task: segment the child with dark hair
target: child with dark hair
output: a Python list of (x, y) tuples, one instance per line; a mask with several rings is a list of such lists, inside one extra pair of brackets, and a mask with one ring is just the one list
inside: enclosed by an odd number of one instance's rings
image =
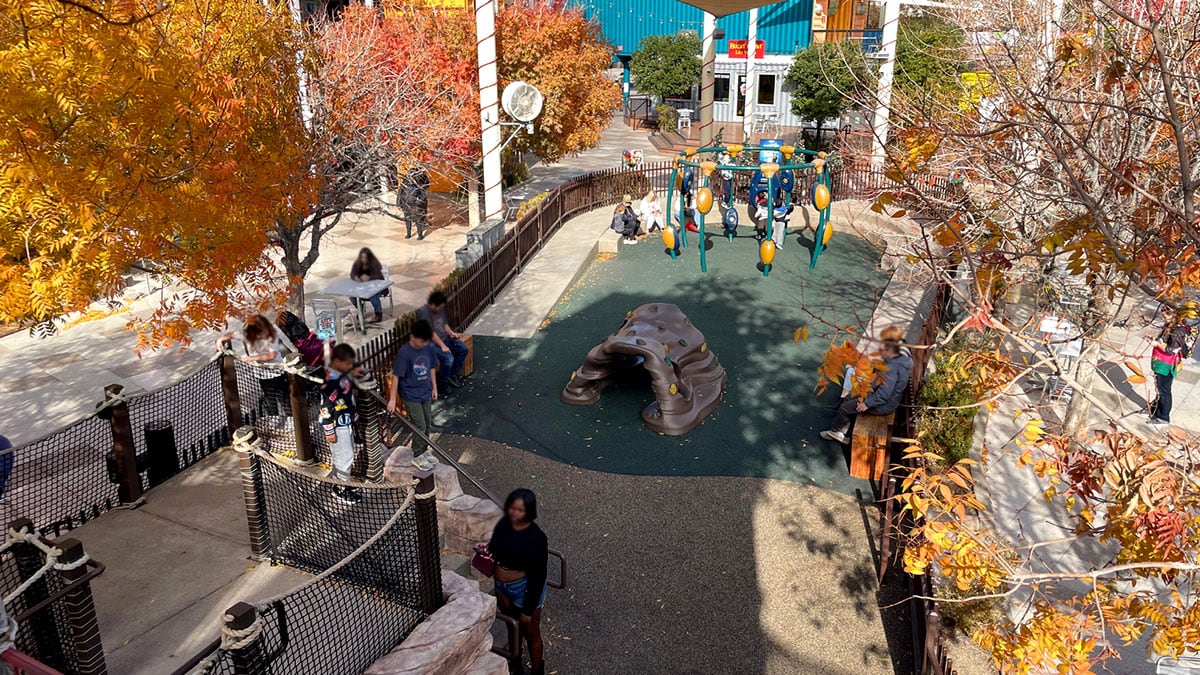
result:
[[(436, 374), (440, 366), (439, 356), (431, 343), (434, 333), (433, 327), (426, 320), (417, 320), (412, 328), (408, 341), (397, 354), (389, 380), (388, 412), (394, 412), (397, 406), (397, 396), (401, 399), (410, 422), (423, 434), (427, 436), (432, 426), (431, 402), (438, 399)], [(425, 452), (429, 445), (418, 435), (413, 441), (414, 454)]]
[[(353, 425), (357, 418), (356, 403), (351, 375), (361, 375), (362, 369), (355, 369), (355, 351), (349, 344), (341, 343), (332, 348), (327, 367), (325, 380), (321, 387), (320, 420), (326, 439), (330, 444), (332, 463), (331, 477), (343, 481), (349, 480), (355, 454), (353, 439)], [(334, 496), (347, 503), (355, 503), (361, 498), (358, 489), (341, 485), (334, 487)]]

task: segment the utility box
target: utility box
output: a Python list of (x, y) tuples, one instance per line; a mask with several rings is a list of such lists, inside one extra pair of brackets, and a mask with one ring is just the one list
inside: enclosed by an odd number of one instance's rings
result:
[(456, 263), (458, 267), (463, 268), (468, 267), (497, 245), (504, 234), (504, 219), (497, 217), (488, 220), (466, 233), (467, 245), (456, 250)]

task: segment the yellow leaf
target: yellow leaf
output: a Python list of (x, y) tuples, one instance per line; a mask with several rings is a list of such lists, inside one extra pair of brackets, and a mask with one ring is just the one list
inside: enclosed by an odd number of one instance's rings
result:
[(809, 338), (809, 327), (806, 325), (795, 329), (793, 333), (793, 342), (797, 343), (801, 341), (807, 341)]

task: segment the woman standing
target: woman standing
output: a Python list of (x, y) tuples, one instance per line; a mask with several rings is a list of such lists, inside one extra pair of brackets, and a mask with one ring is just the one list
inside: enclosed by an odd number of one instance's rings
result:
[[(364, 247), (360, 251), (351, 269), (350, 274), (351, 279), (361, 282), (384, 279), (383, 268), (380, 262), (370, 249)], [(382, 311), (381, 298), (383, 290), (367, 299), (375, 313), (371, 323), (379, 323), (382, 319)], [(352, 302), (361, 313), (360, 305), (364, 301), (359, 298), (352, 298)]]
[(1169, 424), (1172, 405), (1172, 384), (1182, 365), (1182, 361), (1190, 355), (1192, 337), (1189, 322), (1197, 318), (1198, 308), (1196, 301), (1187, 301), (1175, 312), (1175, 316), (1168, 322), (1154, 344), (1151, 365), (1154, 373), (1157, 392), (1157, 399), (1150, 404), (1150, 424), (1156, 426), (1165, 426)]
[(544, 675), (543, 642), (540, 630), (541, 609), (545, 599), (548, 549), (547, 537), (535, 522), (537, 515), (537, 501), (533, 491), (518, 488), (508, 496), (504, 506), (505, 515), (497, 524), (487, 549), (496, 562), (494, 575), (496, 596), (501, 611), (507, 615), (519, 617), (523, 636), (527, 643), (534, 675)]
[[(244, 361), (260, 364), (282, 365), (285, 350), (294, 351), (294, 346), (277, 330), (272, 322), (264, 316), (256, 314), (247, 318), (240, 332), (230, 332), (223, 335), (218, 342), (218, 350), (222, 350), (224, 343), (237, 338), (242, 342), (245, 356), (239, 357)], [(286, 375), (281, 369), (265, 367), (257, 367), (252, 370), (259, 381), (261, 393), (259, 401), (259, 414), (275, 416), (280, 414), (280, 410), (290, 411), (290, 392)]]

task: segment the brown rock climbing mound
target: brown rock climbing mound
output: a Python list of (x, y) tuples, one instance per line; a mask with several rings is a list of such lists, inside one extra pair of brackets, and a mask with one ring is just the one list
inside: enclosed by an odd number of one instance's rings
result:
[(643, 423), (652, 430), (669, 435), (683, 435), (698, 426), (720, 401), (727, 380), (725, 371), (707, 345), (704, 336), (676, 305), (663, 303), (653, 303), (641, 306), (629, 313), (618, 332), (590, 350), (583, 365), (573, 373), (561, 396), (563, 402), (574, 405), (591, 405), (598, 401), (604, 388), (630, 368), (643, 367), (650, 375), (656, 400), (642, 411)]

